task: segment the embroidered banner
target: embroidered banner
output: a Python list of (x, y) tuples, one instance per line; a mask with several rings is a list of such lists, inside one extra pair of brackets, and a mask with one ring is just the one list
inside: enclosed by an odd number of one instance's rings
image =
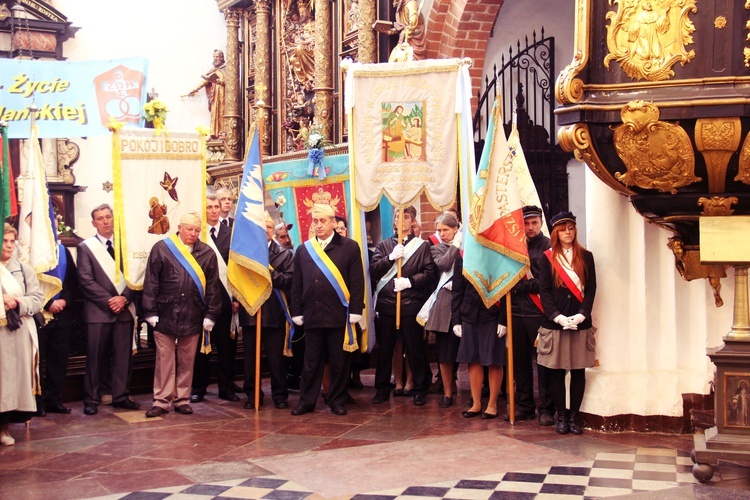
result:
[(37, 107), (36, 121), (40, 128), (40, 138), (73, 137), (85, 137), (109, 133), (106, 124), (112, 119), (134, 125), (142, 125), (141, 108), (146, 101), (146, 76), (148, 60), (143, 57), (100, 61), (51, 61), (0, 59), (0, 121), (8, 122), (9, 138), (28, 138), (30, 133), (30, 106), (33, 99)]
[(177, 231), (179, 220), (186, 212), (196, 211), (203, 219), (205, 212), (206, 176), (205, 137), (197, 132), (173, 132), (156, 136), (153, 129), (139, 129), (126, 127), (113, 134), (113, 159), (115, 234), (116, 254), (118, 258), (122, 255), (122, 267), (126, 282), (131, 289), (142, 289), (148, 255), (153, 244)]
[[(346, 86), (347, 106), (352, 116), (349, 148), (358, 204), (365, 210), (375, 209), (383, 194), (396, 206), (411, 205), (424, 191), (433, 206), (439, 209), (449, 208), (455, 203), (459, 158), (459, 124), (462, 117), (461, 106), (464, 101), (458, 94), (463, 76), (461, 59), (429, 60), (404, 63), (369, 64), (352, 64), (348, 70)], [(467, 109), (464, 118), (471, 114)]]

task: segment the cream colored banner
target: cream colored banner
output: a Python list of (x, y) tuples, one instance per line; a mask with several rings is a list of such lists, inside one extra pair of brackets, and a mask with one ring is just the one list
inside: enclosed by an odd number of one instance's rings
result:
[(154, 129), (138, 129), (125, 127), (113, 136), (113, 160), (116, 222), (115, 226), (116, 242), (122, 249), (124, 275), (127, 285), (134, 289), (142, 289), (147, 260), (152, 246), (158, 241), (176, 232), (181, 216), (192, 211), (197, 212), (205, 224), (205, 199), (206, 189), (205, 144), (204, 136), (197, 132), (171, 132), (154, 135)]
[(455, 203), (458, 168), (458, 117), (456, 113), (457, 83), (460, 74), (461, 60), (453, 59), (365, 65), (353, 64), (349, 70), (351, 75), (347, 80), (347, 100), (352, 106), (352, 129), (350, 133), (350, 161), (356, 187), (357, 203), (365, 210), (374, 210), (383, 194), (397, 207), (412, 204), (424, 190), (433, 206), (443, 209), (448, 208)]

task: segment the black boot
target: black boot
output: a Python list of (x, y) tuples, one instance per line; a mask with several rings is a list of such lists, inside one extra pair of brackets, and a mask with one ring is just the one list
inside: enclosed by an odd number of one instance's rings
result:
[(570, 431), (569, 424), (568, 426), (567, 412), (558, 412), (558, 418), (556, 428), (555, 430), (557, 434), (562, 434), (560, 435), (568, 434)]
[(582, 429), (578, 423), (578, 412), (571, 411), (569, 415), (568, 422), (568, 427), (571, 434), (578, 435), (582, 434)]

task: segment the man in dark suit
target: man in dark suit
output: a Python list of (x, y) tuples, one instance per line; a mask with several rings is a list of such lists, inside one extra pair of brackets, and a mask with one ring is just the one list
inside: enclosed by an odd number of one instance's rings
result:
[[(112, 208), (105, 203), (92, 210), (92, 225), (98, 230), (96, 235), (83, 241), (78, 247), (77, 271), (79, 284), (84, 297), (84, 319), (87, 324), (87, 357), (84, 381), (84, 414), (95, 415), (101, 402), (101, 372), (111, 356), (111, 386), (113, 407), (134, 410), (140, 406), (130, 399), (127, 390), (134, 334), (134, 311), (129, 311), (135, 292), (126, 286), (120, 271), (115, 266), (113, 233), (115, 228)], [(120, 280), (115, 278), (120, 272)]]
[(216, 190), (215, 193), (220, 204), (220, 212), (219, 223), (220, 223), (231, 228), (233, 226), (234, 220), (230, 215), (234, 201), (234, 197), (229, 189), (223, 187)]
[(75, 265), (69, 249), (58, 243), (59, 261), (57, 268), (47, 273), (62, 280), (62, 290), (49, 301), (44, 307), (44, 311), (53, 318), (43, 327), (38, 330), (40, 357), (40, 363), (44, 368), (41, 379), (42, 393), (37, 399), (37, 415), (43, 416), (47, 413), (70, 413), (71, 409), (62, 405), (62, 394), (67, 368), (70, 346), (70, 336), (75, 316), (74, 303), (79, 294), (78, 284)]
[[(312, 211), (312, 225), (316, 235), (297, 249), (294, 259), (294, 274), (292, 287), (291, 310), (293, 323), (305, 326), (306, 341), (304, 363), (301, 379), (299, 404), (292, 411), (292, 415), (300, 415), (314, 411), (320, 389), (327, 352), (331, 375), (327, 402), (335, 415), (345, 415), (351, 356), (356, 344), (355, 324), (361, 320), (364, 307), (364, 275), (359, 245), (352, 240), (341, 236), (334, 231), (336, 224), (335, 213), (331, 205), (315, 204)], [(349, 295), (347, 304), (339, 297), (345, 297)], [(340, 274), (341, 281), (334, 278), (335, 274)]]
[[(231, 324), (232, 314), (238, 310), (238, 304), (232, 301), (225, 286), (220, 287), (222, 302), (221, 313), (212, 331), (211, 340), (217, 351), (218, 390), (219, 398), (229, 401), (239, 401), (234, 385), (234, 362), (236, 355), (237, 338), (232, 338), (231, 331)], [(224, 271), (219, 272), (223, 285), (227, 284), (225, 266), (228, 261), (230, 248), (231, 228), (219, 222), (221, 211), (221, 202), (218, 193), (209, 193), (206, 198), (206, 218), (208, 237), (208, 243), (223, 261)], [(203, 401), (209, 381), (209, 355), (201, 353), (199, 344), (195, 361), (190, 402), (197, 403)]]

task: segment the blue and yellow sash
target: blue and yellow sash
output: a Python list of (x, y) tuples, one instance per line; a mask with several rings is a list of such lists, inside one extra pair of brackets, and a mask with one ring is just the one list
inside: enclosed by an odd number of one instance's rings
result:
[[(176, 233), (171, 236), (163, 240), (169, 250), (190, 276), (198, 289), (201, 299), (206, 304), (205, 294), (206, 284), (205, 274), (200, 266), (195, 259), (190, 253), (188, 248), (179, 238)], [(211, 352), (210, 338), (210, 332), (204, 329), (201, 349), (201, 353), (208, 354)]]
[(306, 241), (304, 244), (314, 262), (323, 273), (335, 291), (342, 304), (346, 309), (346, 328), (343, 348), (345, 351), (352, 352), (356, 351), (358, 347), (356, 336), (349, 319), (349, 307), (350, 293), (341, 273), (331, 259), (325, 253), (315, 237)]

